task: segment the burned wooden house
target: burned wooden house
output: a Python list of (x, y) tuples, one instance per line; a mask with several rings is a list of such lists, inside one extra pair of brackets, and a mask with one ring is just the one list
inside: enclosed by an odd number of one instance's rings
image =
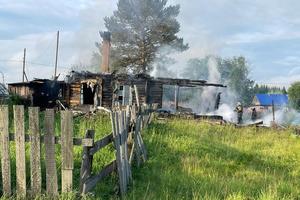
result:
[(177, 87), (175, 98), (176, 109), (178, 106), (178, 95), (180, 87), (201, 87), (205, 86), (224, 87), (223, 85), (217, 84), (211, 84), (201, 80), (176, 79), (166, 78), (157, 78), (144, 74), (138, 74), (134, 75), (130, 74), (123, 74), (111, 73), (109, 67), (110, 41), (110, 33), (105, 32), (101, 34), (103, 39), (102, 48), (102, 58), (101, 73), (79, 72), (72, 72), (64, 81), (60, 81), (44, 79), (37, 79), (30, 82), (26, 82), (9, 84), (9, 89), (10, 93), (18, 95), (24, 99), (29, 101), (32, 106), (38, 106), (44, 108), (52, 107), (58, 104), (63, 107), (76, 108), (91, 107), (95, 108), (100, 107), (111, 108), (116, 105), (130, 105), (135, 103), (140, 104), (157, 104), (160, 109), (162, 106), (164, 89), (164, 85), (172, 85)]
[(161, 108), (163, 101), (164, 85), (178, 86), (177, 87), (175, 98), (176, 104), (178, 104), (178, 99), (179, 89), (182, 87), (186, 88), (193, 87), (205, 87), (209, 86), (214, 87), (225, 87), (225, 85), (208, 83), (202, 80), (177, 79), (165, 78), (157, 78), (144, 74), (138, 74), (134, 75), (124, 74), (106, 73), (72, 72), (72, 74), (68, 77), (66, 87), (65, 102), (71, 107), (76, 107), (91, 106), (98, 107), (98, 106), (110, 108), (116, 105), (129, 105), (138, 103), (141, 104), (158, 104), (158, 107)]
[(35, 80), (28, 82), (14, 83), (8, 84), (8, 90), (10, 94), (18, 95), (23, 101), (32, 106), (37, 106), (43, 108), (51, 108), (57, 105), (57, 101), (59, 100), (64, 101), (66, 92), (66, 84), (64, 81), (60, 81), (45, 79), (35, 79)]
[(68, 77), (67, 82), (67, 87), (65, 97), (67, 97), (65, 100), (70, 107), (91, 106), (99, 106), (103, 107), (110, 108), (114, 105), (128, 105), (132, 103), (136, 103), (137, 99), (133, 95), (134, 91), (134, 87), (136, 87), (139, 99), (138, 100), (140, 104), (147, 103), (156, 103), (161, 104), (162, 98), (162, 85), (153, 80), (150, 76), (142, 74), (134, 75), (122, 74), (106, 73), (72, 72), (71, 76)]

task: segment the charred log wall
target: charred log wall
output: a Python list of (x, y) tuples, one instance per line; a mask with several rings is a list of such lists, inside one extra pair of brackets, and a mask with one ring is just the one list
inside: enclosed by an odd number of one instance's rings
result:
[(163, 84), (161, 82), (155, 81), (149, 81), (148, 86), (147, 103), (150, 104), (158, 104), (158, 108), (160, 108), (162, 107), (163, 95)]

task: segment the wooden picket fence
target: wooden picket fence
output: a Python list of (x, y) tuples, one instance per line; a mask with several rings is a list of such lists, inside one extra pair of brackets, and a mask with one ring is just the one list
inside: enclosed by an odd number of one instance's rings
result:
[[(120, 194), (124, 195), (132, 179), (131, 168), (134, 159), (139, 167), (141, 161), (146, 161), (147, 157), (146, 149), (141, 134), (141, 129), (151, 122), (152, 112), (156, 106), (150, 105), (145, 106), (127, 106), (126, 109), (116, 109), (110, 112), (112, 127), (112, 133), (98, 141), (94, 141), (95, 130), (90, 130), (86, 131), (85, 138), (73, 138), (73, 115), (71, 111), (61, 111), (61, 137), (55, 136), (55, 113), (53, 109), (48, 109), (45, 111), (44, 128), (45, 133), (41, 135), (40, 126), (39, 108), (34, 107), (28, 108), (29, 118), (29, 123), (28, 134), (25, 134), (24, 111), (24, 106), (14, 106), (14, 133), (9, 133), (9, 111), (8, 106), (0, 106), (0, 139), (3, 195), (8, 196), (12, 195), (11, 167), (11, 161), (10, 142), (15, 141), (16, 171), (16, 193), (18, 197), (33, 196), (38, 195), (45, 191), (48, 196), (56, 196), (59, 194), (55, 149), (56, 144), (61, 146), (61, 193), (65, 193), (73, 191), (73, 178), (74, 162), (73, 149), (74, 145), (78, 146), (82, 146), (83, 150), (80, 179), (80, 193), (84, 194), (89, 192), (102, 180), (113, 172), (117, 172), (119, 179)], [(99, 151), (112, 142), (116, 150), (116, 159), (106, 166), (98, 173), (92, 173), (93, 155)], [(30, 178), (31, 186), (27, 192), (26, 173), (26, 167), (25, 144), (30, 142)], [(46, 189), (42, 189), (41, 156), (41, 145), (45, 146)]]

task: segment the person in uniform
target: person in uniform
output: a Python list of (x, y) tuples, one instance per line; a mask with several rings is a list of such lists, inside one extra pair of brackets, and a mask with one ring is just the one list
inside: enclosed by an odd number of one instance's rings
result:
[(253, 122), (256, 121), (257, 117), (257, 112), (255, 107), (253, 108), (252, 109), (251, 119)]
[(243, 107), (241, 103), (239, 102), (238, 101), (236, 108), (235, 107), (235, 112), (237, 112), (237, 124), (242, 124), (243, 118)]

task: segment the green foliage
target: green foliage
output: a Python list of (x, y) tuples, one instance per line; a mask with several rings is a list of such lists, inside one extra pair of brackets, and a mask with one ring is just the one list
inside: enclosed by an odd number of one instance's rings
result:
[(241, 56), (240, 57), (236, 57), (224, 59), (219, 57), (212, 56), (208, 56), (202, 59), (197, 59), (199, 58), (189, 60), (188, 65), (183, 74), (184, 78), (197, 79), (202, 79), (207, 80), (209, 77), (209, 59), (215, 59), (218, 66), (219, 74), (220, 72), (221, 78), (220, 83), (227, 85), (231, 91), (235, 93), (238, 99), (236, 100), (243, 102), (243, 104), (250, 104), (254, 96), (253, 88), (254, 82), (249, 77), (249, 66), (245, 58)]
[(279, 87), (275, 87), (274, 85), (274, 87), (266, 85), (261, 85), (255, 84), (254, 89), (254, 94), (287, 94), (287, 92), (285, 88), (286, 87), (281, 88)]
[(297, 199), (300, 195), (300, 185), (299, 181), (300, 171), (300, 156), (298, 152), (300, 151), (300, 143), (299, 138), (292, 137), (292, 130), (282, 131), (277, 131), (270, 129), (265, 129), (247, 128), (239, 129), (229, 126), (217, 126), (195, 121), (173, 119), (166, 122), (154, 122), (147, 131), (143, 134), (149, 154), (149, 161), (141, 168), (135, 169), (133, 174), (134, 180), (133, 185), (126, 199), (242, 199)]
[(183, 72), (183, 76), (190, 79), (199, 80), (207, 80), (209, 75), (208, 64), (210, 57), (211, 56), (208, 56), (203, 59), (196, 58), (188, 60), (187, 69)]
[(296, 82), (292, 84), (288, 90), (289, 99), (292, 105), (295, 109), (300, 110), (300, 82)]
[(245, 58), (241, 56), (239, 57), (234, 57), (231, 59), (226, 59), (222, 60), (220, 69), (221, 71), (221, 76), (225, 84), (228, 85), (231, 90), (233, 90), (237, 96), (239, 101), (240, 101), (247, 105), (251, 103), (252, 100), (254, 95), (253, 90), (254, 81), (249, 79), (249, 66)]
[[(150, 72), (152, 69), (152, 65), (155, 59), (164, 57), (173, 51), (182, 51), (187, 49), (188, 45), (184, 44), (182, 38), (180, 38), (176, 35), (180, 29), (180, 25), (176, 18), (180, 11), (179, 5), (167, 5), (167, 0), (118, 0), (118, 9), (113, 14), (113, 16), (104, 18), (106, 27), (112, 34), (112, 68), (124, 71), (132, 71), (136, 73), (144, 72), (142, 73)], [(168, 47), (161, 51), (162, 47)]]

